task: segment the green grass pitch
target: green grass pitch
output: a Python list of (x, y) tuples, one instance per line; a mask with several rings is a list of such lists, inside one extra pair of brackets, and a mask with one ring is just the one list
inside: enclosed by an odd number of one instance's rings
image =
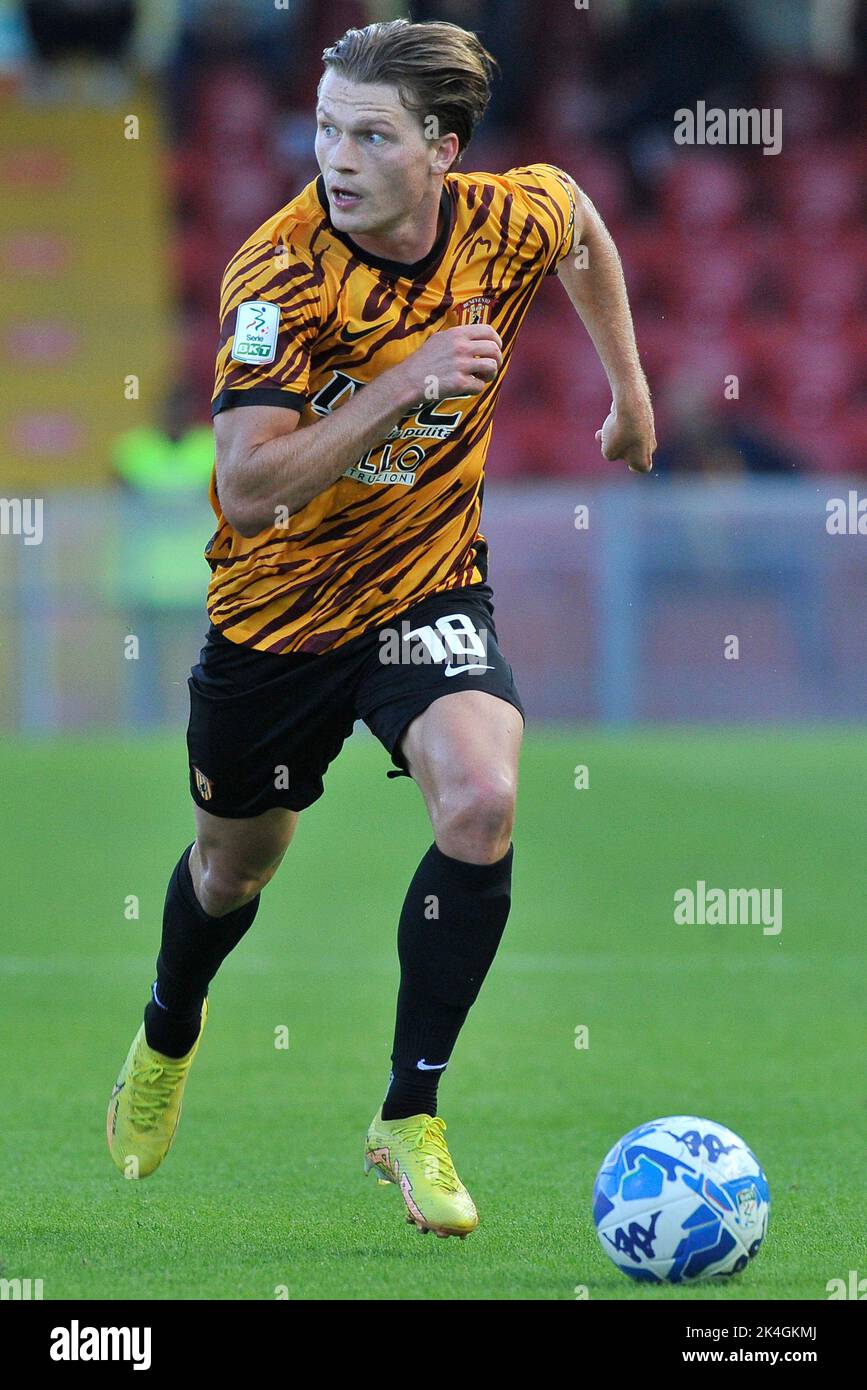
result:
[[(500, 953), (439, 1090), (453, 1155), (480, 1209), (482, 1227), (465, 1242), (420, 1236), (405, 1223), (399, 1193), (362, 1176), (361, 1137), (386, 1085), (397, 975), (395, 928), (405, 888), (431, 836), (416, 787), (384, 778), (389, 759), (373, 740), (355, 736), (328, 775), (325, 797), (306, 814), (254, 927), (211, 986), (211, 1021), (189, 1083), (179, 1135), (164, 1168), (145, 1182), (125, 1182), (109, 1161), (103, 1125), (108, 1095), (148, 996), (167, 874), (192, 833), (182, 738), (7, 742), (0, 752), (4, 884), (0, 1027), (4, 1079), (0, 1275), (44, 1280), (44, 1298), (273, 1299), (281, 1286), (291, 1299), (574, 1299), (579, 1285), (594, 1299), (824, 1299), (827, 1280), (866, 1266), (862, 1239), (864, 863), (867, 747), (860, 731), (535, 732), (528, 733), (522, 762), (512, 915)], [(593, 1176), (608, 1147), (631, 1126), (668, 1112), (707, 1115), (739, 1131), (764, 1163), (773, 1195), (770, 1233), (761, 1254), (738, 1280), (674, 1290), (636, 1285), (621, 1276), (600, 1250), (589, 1211)], [(673, 892), (702, 878), (712, 886), (783, 888), (783, 929), (674, 925)], [(573, 768), (588, 765), (590, 788), (575, 790)], [(124, 917), (128, 895), (139, 898), (140, 919)], [(576, 1026), (589, 1028), (589, 1048), (575, 1049)], [(275, 1048), (275, 1030), (286, 1025), (289, 1047)]]

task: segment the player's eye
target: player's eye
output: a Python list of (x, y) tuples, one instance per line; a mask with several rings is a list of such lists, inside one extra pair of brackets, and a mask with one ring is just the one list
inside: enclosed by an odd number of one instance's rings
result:
[(320, 123), (320, 130), (323, 135), (329, 138), (335, 134), (336, 134), (336, 128), (332, 125)]
[(385, 141), (385, 136), (377, 132), (367, 132), (365, 138), (374, 145)]

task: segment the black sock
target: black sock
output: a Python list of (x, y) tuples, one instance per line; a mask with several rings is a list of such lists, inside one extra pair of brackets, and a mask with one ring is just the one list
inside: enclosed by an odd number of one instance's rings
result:
[(235, 947), (252, 924), (259, 905), (259, 895), (242, 907), (222, 917), (212, 917), (205, 913), (196, 897), (189, 868), (190, 845), (184, 852), (175, 868), (168, 887), (164, 909), (161, 946), (156, 966), (157, 976), (144, 1016), (147, 1045), (165, 1056), (181, 1057), (191, 1050), (199, 1031), (202, 1005), (210, 983), (225, 958)]
[(497, 950), (509, 914), (513, 847), (496, 864), (476, 865), (445, 856), (434, 843), (423, 858), (409, 888), (400, 919), (397, 941), (401, 970), (390, 1084), (382, 1111), (382, 1119), (396, 1119), (420, 1113), (436, 1114), (438, 1083), (466, 1017), (477, 996)]

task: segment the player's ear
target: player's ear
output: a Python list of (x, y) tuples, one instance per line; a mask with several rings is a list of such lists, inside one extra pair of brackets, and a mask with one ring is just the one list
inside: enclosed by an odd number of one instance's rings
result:
[(431, 165), (431, 173), (446, 174), (452, 167), (460, 154), (460, 142), (456, 134), (452, 133), (432, 142), (433, 159)]

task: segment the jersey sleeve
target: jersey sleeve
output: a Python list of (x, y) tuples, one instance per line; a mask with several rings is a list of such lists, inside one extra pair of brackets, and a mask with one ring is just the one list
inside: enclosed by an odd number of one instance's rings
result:
[(534, 221), (536, 234), (540, 238), (545, 264), (544, 274), (554, 274), (561, 261), (572, 251), (575, 222), (575, 200), (572, 182), (563, 170), (549, 164), (539, 163), (510, 170), (505, 176), (513, 193)]
[(320, 323), (320, 301), (314, 267), (292, 248), (267, 241), (244, 247), (229, 265), (221, 282), (220, 331), (211, 414), (244, 405), (268, 405), (303, 410), (306, 398), (312, 348)]

